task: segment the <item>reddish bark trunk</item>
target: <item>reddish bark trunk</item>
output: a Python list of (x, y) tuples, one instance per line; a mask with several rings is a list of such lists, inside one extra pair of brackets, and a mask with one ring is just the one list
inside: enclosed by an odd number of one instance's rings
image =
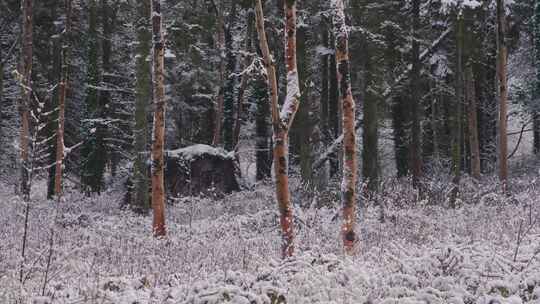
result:
[(355, 232), (356, 214), (356, 194), (357, 172), (358, 163), (356, 149), (355, 114), (355, 102), (352, 94), (350, 76), (350, 65), (348, 45), (348, 34), (345, 20), (344, 9), (344, 5), (342, 0), (335, 1), (334, 24), (334, 29), (336, 40), (335, 48), (336, 52), (337, 73), (340, 96), (342, 100), (342, 120), (344, 136), (343, 167), (342, 194), (343, 215), (342, 234), (344, 248), (347, 254), (354, 254), (357, 237)]
[(286, 44), (285, 49), (287, 69), (287, 81), (288, 85), (287, 97), (281, 113), (279, 113), (278, 106), (278, 91), (275, 64), (272, 58), (267, 41), (264, 25), (264, 18), (262, 4), (261, 0), (257, 0), (256, 5), (256, 25), (259, 36), (260, 47), (263, 54), (264, 62), (267, 72), (268, 81), (271, 95), (271, 104), (272, 120), (274, 136), (274, 170), (276, 181), (276, 196), (280, 213), (280, 222), (282, 233), (282, 256), (285, 258), (293, 255), (294, 251), (294, 243), (293, 210), (290, 195), (288, 173), (288, 132), (298, 108), (299, 104), (299, 86), (296, 57), (296, 1), (292, 0), (285, 1), (285, 22), (286, 26), (285, 35)]
[(153, 129), (152, 156), (152, 196), (153, 218), (153, 232), (155, 237), (162, 237), (166, 235), (165, 218), (164, 164), (165, 117), (165, 99), (164, 76), (164, 50), (165, 46), (162, 34), (162, 28), (161, 5), (160, 0), (152, 0), (152, 15), (151, 19), (153, 34), (153, 94), (154, 103), (155, 107)]

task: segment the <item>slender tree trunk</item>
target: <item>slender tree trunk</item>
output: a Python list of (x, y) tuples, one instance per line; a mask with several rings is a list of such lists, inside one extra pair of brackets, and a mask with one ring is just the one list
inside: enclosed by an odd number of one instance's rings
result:
[(244, 104), (245, 92), (247, 88), (248, 82), (248, 75), (247, 73), (242, 76), (240, 86), (238, 91), (237, 102), (237, 109), (234, 126), (233, 146), (237, 151), (240, 138), (241, 129), (242, 123), (242, 118), (244, 111)]
[(538, 111), (534, 111), (536, 112), (533, 112), (533, 153), (536, 155), (540, 155), (540, 115)]
[(64, 136), (65, 114), (65, 103), (67, 94), (69, 66), (68, 55), (70, 42), (71, 24), (71, 0), (65, 0), (65, 28), (62, 41), (63, 43), (61, 53), (61, 75), (59, 87), (59, 103), (58, 126), (56, 134), (57, 143), (56, 144), (55, 184), (55, 194), (58, 200), (62, 197), (62, 180), (64, 156)]
[(503, 184), (503, 188), (506, 190), (508, 175), (508, 169), (507, 158), (508, 154), (507, 139), (507, 100), (508, 96), (507, 79), (507, 57), (505, 8), (503, 0), (497, 0), (497, 36), (498, 58), (497, 72), (499, 87), (499, 96), (500, 100), (499, 111), (499, 178)]
[(411, 89), (410, 99), (411, 97), (411, 120), (412, 124), (411, 129), (411, 138), (409, 151), (410, 153), (410, 167), (413, 178), (413, 186), (418, 189), (420, 186), (420, 181), (422, 173), (421, 144), (421, 128), (420, 124), (421, 118), (419, 89), (420, 91), (420, 66), (421, 62), (419, 44), (417, 39), (419, 39), (420, 19), (420, 0), (413, 0), (413, 30), (412, 53)]
[(29, 165), (30, 135), (30, 106), (32, 98), (32, 83), (31, 79), (32, 73), (33, 41), (33, 0), (22, 0), (22, 7), (23, 24), (22, 35), (22, 60), (20, 73), (22, 77), (21, 108), (21, 124), (20, 145), (22, 169), (21, 176), (21, 192), (25, 201), (29, 201), (30, 197)]
[[(238, 90), (237, 101), (237, 108), (235, 121), (234, 128), (233, 145), (236, 151), (239, 147), (240, 135), (244, 113), (244, 105), (245, 93), (248, 86), (250, 76), (249, 73), (244, 73), (241, 78), (240, 85)], [(248, 52), (253, 52), (253, 42), (252, 40), (254, 32), (253, 29), (254, 15), (248, 11), (246, 35), (245, 40), (245, 47)], [(252, 58), (250, 56), (246, 56), (243, 64), (244, 68), (248, 67)]]
[[(329, 145), (334, 138), (330, 131), (329, 118), (329, 63), (330, 55), (326, 54), (321, 56), (321, 97), (320, 106), (321, 108), (320, 125), (322, 129), (322, 135), (325, 146)], [(327, 22), (324, 19), (321, 23), (321, 27), (322, 43), (325, 49), (329, 48), (328, 41), (329, 39)]]
[(536, 155), (540, 155), (540, 115), (539, 111), (535, 111), (534, 113), (533, 111), (533, 153)]
[(298, 77), (304, 81), (300, 85), (300, 89), (302, 93), (301, 100), (302, 106), (298, 111), (293, 125), (291, 129), (291, 146), (295, 150), (293, 153), (297, 154), (299, 162), (301, 179), (302, 183), (310, 187), (314, 186), (314, 175), (312, 170), (313, 156), (313, 151), (312, 138), (314, 125), (312, 121), (312, 102), (310, 94), (310, 84), (306, 81), (309, 77), (310, 58), (309, 47), (310, 34), (306, 28), (300, 28), (297, 33), (297, 41)]
[[(227, 151), (234, 151), (234, 107), (236, 82), (237, 77), (234, 75), (236, 68), (236, 58), (233, 52), (233, 37), (232, 28), (234, 24), (234, 20), (229, 20), (228, 25), (225, 31), (225, 35), (226, 63), (227, 63), (226, 67), (225, 88), (223, 94), (223, 123), (222, 128), (224, 149)], [(233, 8), (231, 12), (232, 15), (236, 15), (235, 3), (233, 4)]]
[(155, 237), (162, 237), (166, 235), (165, 218), (164, 164), (165, 125), (165, 110), (166, 106), (165, 101), (164, 72), (164, 51), (165, 45), (162, 33), (162, 23), (161, 0), (152, 0), (151, 5), (152, 14), (151, 18), (153, 35), (153, 51), (152, 55), (153, 61), (153, 70), (152, 77), (153, 86), (154, 112), (152, 154), (152, 205), (154, 213), (153, 216), (153, 232)]
[(534, 47), (535, 80), (535, 89), (534, 93), (535, 101), (533, 105), (532, 111), (533, 123), (533, 153), (540, 156), (540, 0), (535, 0), (534, 15), (534, 28), (533, 33), (534, 37), (533, 39)]
[(146, 215), (149, 208), (149, 187), (146, 161), (147, 157), (146, 153), (148, 146), (148, 127), (147, 112), (152, 98), (151, 77), (151, 67), (148, 60), (150, 55), (152, 35), (150, 31), (150, 18), (151, 7), (150, 0), (141, 0), (137, 2), (136, 15), (137, 39), (136, 76), (135, 124), (135, 128), (134, 132), (135, 138), (135, 147), (134, 180), (133, 184), (135, 193), (132, 208), (136, 211)]
[(268, 92), (264, 77), (258, 75), (254, 81), (253, 88), (253, 93), (252, 97), (256, 105), (256, 171), (257, 169), (256, 178), (259, 181), (271, 177), (272, 163), (270, 132), (270, 109)]
[[(4, 98), (3, 100), (4, 92), (4, 62), (1, 44), (0, 47), (0, 119), (3, 119), (3, 113)], [(2, 127), (2, 125), (0, 125), (0, 138), (3, 140), (0, 140), (0, 153), (5, 153), (4, 150), (4, 142), (3, 138), (4, 138)]]
[(457, 70), (456, 89), (455, 112), (453, 112), (452, 141), (452, 158), (453, 174), (454, 176), (452, 182), (454, 187), (451, 192), (450, 201), (450, 206), (454, 209), (459, 189), (459, 185), (461, 177), (461, 164), (462, 160), (461, 156), (462, 152), (461, 150), (462, 138), (462, 112), (461, 110), (463, 101), (464, 83), (463, 57), (464, 43), (464, 19), (461, 11), (459, 11), (457, 19), (457, 31), (456, 35), (457, 49)]
[[(62, 69), (62, 41), (61, 34), (65, 28), (58, 27), (54, 29), (57, 30), (58, 34), (52, 35), (50, 39), (52, 44), (51, 51), (50, 68), (48, 74), (48, 83), (55, 86), (50, 96), (51, 97), (46, 97), (47, 105), (46, 111), (52, 111), (50, 116), (47, 121), (47, 128), (45, 129), (45, 133), (46, 138), (50, 138), (53, 136), (57, 135), (60, 116), (60, 96)], [(47, 199), (53, 199), (56, 193), (55, 189), (56, 175), (56, 165), (55, 165), (48, 168)], [(57, 147), (58, 137), (53, 144), (48, 145), (47, 153), (48, 155), (47, 161), (52, 164), (56, 164), (57, 158)], [(52, 10), (51, 15), (56, 17), (55, 10)]]
[[(255, 123), (256, 133), (256, 179), (259, 181), (271, 177), (272, 167), (272, 148), (271, 131), (270, 127), (271, 123), (271, 111), (268, 86), (265, 77), (261, 74), (257, 74), (253, 84), (253, 88), (251, 97), (256, 105)], [(260, 46), (259, 48), (260, 42), (257, 32), (253, 32), (253, 42), (258, 56), (263, 57), (262, 52)]]
[(477, 106), (475, 90), (474, 83), (474, 77), (472, 67), (470, 64), (466, 68), (466, 93), (468, 109), (468, 118), (469, 140), (470, 149), (471, 157), (471, 173), (474, 178), (479, 179), (481, 175), (480, 153), (479, 144), (478, 126), (477, 115)]
[(348, 34), (345, 19), (343, 0), (333, 0), (334, 33), (336, 38), (335, 44), (337, 71), (337, 77), (339, 85), (340, 98), (342, 99), (342, 118), (344, 137), (342, 194), (343, 214), (342, 236), (345, 251), (349, 254), (353, 254), (357, 238), (355, 231), (356, 215), (356, 190), (358, 161), (357, 160), (355, 122), (355, 102), (352, 96), (350, 74), (350, 65), (348, 45)]
[(371, 80), (373, 71), (367, 42), (364, 38), (363, 40), (365, 52), (364, 65), (366, 73), (365, 79), (365, 83), (363, 87), (364, 95), (364, 120), (362, 169), (363, 175), (363, 179), (367, 182), (368, 190), (373, 192), (378, 190), (378, 173), (379, 169), (378, 144), (378, 101), (374, 95), (369, 91), (373, 81)]
[(88, 195), (91, 193), (101, 193), (104, 187), (104, 176), (107, 163), (107, 151), (105, 143), (106, 127), (104, 124), (106, 110), (100, 101), (100, 91), (98, 88), (100, 84), (99, 48), (98, 17), (99, 13), (97, 0), (89, 0), (89, 5), (88, 12), (89, 18), (88, 39), (88, 53), (87, 57), (88, 63), (87, 73), (86, 106), (86, 115), (89, 120), (83, 121), (84, 139), (84, 143), (81, 150), (82, 162), (82, 170), (81, 183), (83, 187), (83, 191)]
[(397, 177), (400, 178), (407, 176), (409, 165), (409, 147), (407, 137), (407, 122), (410, 121), (410, 116), (407, 108), (406, 101), (403, 96), (399, 95), (392, 98), (392, 107), (394, 140), (395, 160), (396, 161)]
[[(4, 86), (4, 60), (2, 51), (2, 47), (0, 45), (0, 118), (2, 118), (3, 112), (3, 107), (2, 109), (3, 104)], [(0, 153), (3, 153), (3, 148), (2, 143), (0, 140)], [(0, 125), (0, 138), (3, 138), (2, 131)]]
[(287, 96), (282, 109), (281, 114), (278, 109), (278, 90), (275, 63), (272, 58), (267, 41), (264, 24), (264, 18), (262, 4), (262, 0), (257, 0), (256, 5), (256, 23), (259, 36), (260, 47), (262, 52), (267, 73), (271, 96), (271, 112), (274, 135), (274, 170), (276, 181), (276, 194), (280, 215), (280, 221), (282, 232), (282, 257), (288, 257), (293, 255), (294, 249), (293, 212), (289, 188), (288, 173), (288, 133), (299, 106), (299, 83), (297, 70), (296, 53), (296, 0), (288, 0), (284, 2), (285, 12), (285, 54), (287, 70)]
[(215, 113), (215, 124), (214, 129), (213, 140), (212, 145), (217, 146), (221, 144), (222, 125), (224, 106), (224, 94), (226, 83), (226, 76), (225, 33), (225, 25), (222, 6), (220, 9), (214, 3), (214, 7), (216, 11), (217, 17), (218, 36), (217, 45), (219, 52), (220, 58), (221, 58), (219, 71), (220, 87), (217, 99), (217, 103)]
[[(327, 52), (321, 56), (320, 66), (321, 66), (320, 74), (321, 84), (319, 122), (319, 139), (317, 153), (323, 152), (319, 150), (327, 146), (333, 141), (334, 137), (331, 130), (329, 120), (329, 68), (330, 56)], [(320, 190), (324, 189), (328, 184), (330, 176), (330, 168), (331, 162), (325, 159), (324, 164), (321, 168), (316, 168), (311, 164), (313, 173), (314, 172), (318, 179), (317, 185)], [(326, 18), (322, 18), (320, 25), (320, 32), (322, 36), (322, 44), (325, 49), (329, 49), (329, 25)], [(322, 4), (321, 9), (325, 8), (325, 4)], [(314, 156), (313, 161), (318, 157)]]
[[(340, 126), (340, 109), (339, 93), (337, 77), (336, 62), (336, 57), (334, 53), (333, 55), (329, 56), (330, 58), (329, 71), (328, 69), (329, 79), (329, 126), (332, 138), (335, 139), (342, 134)], [(339, 153), (338, 148), (329, 155), (330, 163), (330, 176), (333, 176), (339, 173), (340, 163), (338, 155)], [(334, 44), (334, 38), (330, 41)]]
[[(108, 0), (101, 0), (102, 38), (101, 48), (102, 50), (101, 54), (102, 64), (102, 84), (105, 86), (109, 86), (112, 80), (111, 76), (112, 70), (111, 63), (113, 34), (115, 13)], [(111, 104), (111, 93), (107, 90), (101, 90), (100, 95), (100, 105), (104, 113), (101, 115), (105, 118), (114, 118), (115, 112)], [(109, 152), (108, 154), (109, 158), (108, 163), (110, 164), (111, 174), (114, 178), (116, 176), (119, 158), (117, 151), (114, 147), (108, 147)], [(114, 136), (111, 132), (107, 130), (107, 136), (114, 137)], [(110, 109), (113, 111), (109, 112), (105, 109)]]
[(235, 150), (238, 149), (238, 145), (240, 140), (240, 136), (242, 123), (242, 118), (244, 111), (244, 104), (245, 92), (247, 88), (248, 82), (248, 74), (243, 74), (238, 92), (237, 101), (237, 110), (235, 119), (234, 128), (233, 145), (235, 148)]

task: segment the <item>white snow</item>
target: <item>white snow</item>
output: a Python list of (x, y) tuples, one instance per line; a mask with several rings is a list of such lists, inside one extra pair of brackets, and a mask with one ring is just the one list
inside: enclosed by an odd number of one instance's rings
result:
[(201, 144), (197, 144), (180, 149), (167, 151), (167, 155), (168, 154), (174, 157), (181, 157), (186, 160), (191, 160), (199, 156), (204, 154), (208, 155), (221, 157), (225, 159), (234, 158), (234, 155), (228, 152), (221, 148), (218, 148), (207, 145)]
[[(538, 304), (540, 292), (540, 207), (536, 200), (540, 193), (540, 180), (536, 174), (512, 180), (514, 192), (511, 198), (498, 194), (498, 184), (489, 177), (480, 184), (464, 177), (460, 199), (465, 204), (454, 210), (417, 200), (414, 191), (400, 181), (387, 181), (378, 200), (385, 205), (385, 222), (378, 221), (379, 210), (373, 201), (368, 201), (358, 222), (360, 240), (358, 255), (350, 258), (342, 255), (340, 235), (339, 201), (326, 201), (321, 195), (309, 209), (296, 206), (296, 257), (281, 261), (278, 212), (274, 202), (274, 188), (270, 185), (260, 185), (250, 191), (237, 193), (219, 200), (189, 197), (167, 207), (168, 240), (155, 240), (151, 235), (151, 218), (117, 209), (123, 193), (112, 191), (100, 197), (89, 198), (75, 192), (67, 195), (64, 204), (44, 200), (46, 183), (36, 184), (30, 210), (24, 286), (19, 283), (21, 243), (24, 223), (24, 204), (11, 194), (12, 188), (0, 184), (0, 239), (0, 303), (27, 303), (37, 299), (44, 301), (49, 297), (53, 303), (240, 303), (275, 304), (280, 296), (288, 303), (488, 303), (493, 299), (502, 304), (527, 303)], [(54, 248), (45, 298), (41, 298), (51, 227), (55, 230)], [(533, 223), (518, 247), (516, 243), (520, 221), (528, 228), (530, 219)], [(291, 185), (294, 201), (302, 200), (300, 184), (294, 178)], [(209, 149), (200, 146), (187, 149), (195, 154)]]

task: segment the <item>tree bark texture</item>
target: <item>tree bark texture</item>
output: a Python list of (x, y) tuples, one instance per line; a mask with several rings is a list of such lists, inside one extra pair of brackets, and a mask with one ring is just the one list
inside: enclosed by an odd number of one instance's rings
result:
[(343, 240), (344, 249), (349, 254), (354, 253), (354, 249), (357, 239), (355, 231), (356, 215), (356, 194), (357, 172), (358, 163), (356, 149), (355, 114), (355, 102), (352, 95), (350, 75), (350, 65), (348, 45), (348, 34), (344, 11), (344, 5), (342, 0), (336, 0), (333, 2), (334, 10), (333, 19), (334, 26), (337, 73), (337, 77), (339, 85), (340, 98), (342, 99), (342, 121), (344, 136), (343, 167), (343, 176), (341, 189), (342, 193), (343, 222), (341, 231)]
[(62, 198), (62, 183), (64, 154), (64, 135), (65, 113), (65, 105), (67, 93), (69, 66), (68, 55), (70, 42), (71, 18), (71, 0), (65, 0), (65, 28), (62, 39), (61, 62), (61, 74), (59, 86), (58, 125), (56, 136), (57, 143), (56, 144), (55, 184), (55, 194), (57, 199)]
[(507, 57), (506, 34), (506, 19), (504, 0), (497, 0), (497, 42), (498, 54), (497, 75), (499, 87), (499, 128), (499, 177), (505, 189), (508, 177), (508, 168), (507, 159), (508, 155), (507, 130), (507, 101), (508, 97), (507, 76)]
[(293, 211), (289, 189), (288, 166), (288, 132), (293, 121), (299, 105), (299, 83), (297, 70), (296, 53), (296, 1), (292, 0), (286, 0), (284, 3), (285, 15), (285, 50), (287, 73), (287, 95), (281, 112), (279, 111), (278, 100), (278, 90), (275, 63), (270, 52), (264, 26), (264, 18), (262, 4), (262, 0), (257, 0), (256, 5), (256, 25), (259, 36), (260, 47), (263, 54), (265, 68), (266, 68), (271, 97), (271, 112), (274, 137), (274, 147), (273, 151), (274, 157), (274, 170), (276, 182), (276, 194), (280, 216), (280, 224), (282, 232), (282, 256), (287, 257), (292, 256), (294, 252), (294, 246)]
[(164, 163), (165, 125), (165, 110), (166, 106), (165, 102), (164, 71), (164, 50), (165, 46), (164, 39), (162, 32), (162, 23), (161, 0), (152, 0), (151, 5), (151, 17), (153, 37), (153, 47), (152, 51), (153, 65), (152, 78), (153, 84), (154, 114), (152, 148), (152, 196), (153, 218), (153, 232), (155, 237), (162, 237), (166, 236), (165, 217)]
[(24, 200), (28, 201), (30, 198), (30, 183), (29, 178), (30, 174), (29, 169), (30, 131), (30, 106), (32, 98), (32, 83), (31, 79), (32, 73), (33, 41), (33, 0), (22, 0), (22, 7), (23, 24), (22, 33), (22, 56), (21, 69), (20, 73), (22, 77), (21, 102), (21, 122), (20, 145), (22, 172), (21, 170), (21, 191)]

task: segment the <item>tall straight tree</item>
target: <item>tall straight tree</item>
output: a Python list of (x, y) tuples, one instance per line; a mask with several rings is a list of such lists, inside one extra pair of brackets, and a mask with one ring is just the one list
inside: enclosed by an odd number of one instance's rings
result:
[(471, 63), (469, 62), (466, 67), (465, 75), (466, 95), (467, 102), (466, 103), (467, 107), (468, 119), (468, 126), (469, 142), (471, 158), (471, 174), (475, 179), (479, 179), (481, 175), (481, 171), (480, 152), (479, 143), (477, 111), (477, 105), (475, 89), (475, 83), (473, 71)]
[(217, 42), (217, 46), (220, 58), (219, 76), (220, 82), (220, 86), (218, 94), (216, 107), (215, 112), (215, 123), (212, 144), (215, 146), (220, 145), (222, 141), (221, 135), (222, 131), (224, 108), (224, 96), (226, 76), (226, 68), (227, 66), (225, 52), (225, 24), (223, 10), (224, 12), (224, 2), (220, 1), (219, 8), (215, 1), (212, 1), (212, 5), (216, 14), (217, 20), (217, 27), (218, 33)]
[(355, 123), (355, 102), (352, 95), (350, 75), (350, 65), (348, 45), (348, 32), (345, 17), (343, 0), (333, 0), (332, 4), (335, 41), (336, 60), (340, 97), (342, 100), (342, 120), (344, 136), (342, 193), (343, 217), (342, 233), (344, 249), (349, 254), (354, 253), (354, 249), (357, 238), (356, 234), (354, 230), (356, 221), (356, 199), (357, 167), (358, 163), (357, 159)]
[(144, 214), (148, 211), (148, 182), (145, 153), (148, 145), (148, 128), (146, 112), (152, 98), (151, 93), (151, 68), (148, 61), (150, 54), (152, 36), (150, 30), (150, 0), (142, 0), (137, 2), (136, 7), (136, 20), (135, 24), (137, 33), (136, 80), (135, 122), (134, 138), (135, 157), (133, 177), (134, 175), (134, 181), (133, 185), (135, 190), (132, 205), (133, 209)]
[(533, 119), (533, 132), (534, 136), (533, 143), (533, 151), (536, 155), (540, 155), (540, 0), (535, 0), (534, 13), (534, 27), (533, 31), (534, 39), (534, 56), (535, 76), (534, 99), (532, 107)]
[(236, 62), (237, 61), (233, 51), (233, 29), (235, 25), (235, 18), (237, 14), (236, 5), (236, 1), (233, 1), (231, 10), (225, 30), (225, 42), (226, 72), (225, 83), (223, 95), (223, 123), (222, 127), (223, 131), (223, 144), (226, 151), (234, 151), (234, 106), (237, 77), (235, 74)]
[(499, 177), (503, 184), (503, 187), (506, 188), (508, 176), (508, 167), (507, 160), (508, 156), (507, 137), (507, 100), (508, 96), (507, 77), (507, 57), (506, 34), (506, 17), (504, 0), (496, 0), (497, 4), (496, 8), (497, 12), (497, 50), (498, 48), (497, 72), (499, 95), (499, 158)]
[(270, 52), (265, 30), (263, 9), (261, 0), (256, 0), (256, 26), (259, 37), (259, 41), (267, 74), (271, 98), (271, 113), (274, 136), (274, 146), (273, 150), (274, 160), (274, 172), (276, 180), (276, 194), (280, 215), (280, 223), (282, 231), (282, 256), (287, 257), (292, 256), (294, 252), (294, 245), (293, 212), (289, 187), (288, 168), (288, 134), (300, 103), (299, 98), (300, 94), (296, 55), (296, 0), (284, 0), (285, 16), (285, 53), (287, 72), (287, 95), (283, 106), (280, 113), (278, 102), (278, 87), (275, 63)]
[(410, 83), (410, 97), (411, 131), (411, 138), (409, 146), (410, 160), (410, 169), (412, 173), (413, 185), (416, 189), (420, 187), (420, 180), (422, 173), (421, 142), (421, 127), (420, 123), (421, 119), (420, 103), (420, 98), (419, 94), (420, 88), (420, 73), (421, 65), (419, 40), (420, 20), (420, 0), (413, 0), (412, 3), (412, 51), (411, 53), (412, 67)]
[(270, 112), (268, 92), (264, 77), (258, 74), (253, 82), (252, 96), (251, 97), (256, 105), (256, 115), (255, 113), (256, 126), (256, 180), (262, 180), (271, 177), (272, 156), (270, 150), (271, 150), (270, 125)]
[[(0, 116), (2, 113), (3, 100), (4, 88), (4, 61), (2, 51), (2, 45), (0, 42)], [(3, 148), (0, 141), (0, 153), (2, 153), (3, 149)], [(0, 125), (0, 137), (2, 137), (2, 129)]]
[[(113, 38), (114, 22), (116, 12), (113, 7), (109, 4), (109, 0), (101, 0), (101, 27), (102, 31), (101, 48), (101, 82), (103, 86), (109, 86), (111, 81), (112, 67), (111, 57), (113, 50)], [(105, 109), (111, 109), (113, 113), (115, 109), (111, 107), (111, 95), (110, 91), (106, 89), (102, 89), (99, 96), (100, 102), (100, 106), (103, 110), (102, 116), (110, 119), (111, 114), (106, 113)], [(108, 157), (110, 161), (111, 176), (115, 176), (116, 174), (118, 163), (118, 154), (113, 147), (107, 147)], [(107, 129), (106, 136), (109, 137), (113, 135)]]
[(454, 105), (455, 109), (452, 119), (452, 159), (453, 179), (452, 181), (454, 189), (451, 191), (450, 204), (453, 208), (459, 191), (459, 185), (461, 177), (461, 165), (462, 127), (462, 108), (464, 92), (464, 71), (463, 67), (464, 35), (464, 19), (461, 7), (457, 17), (457, 29), (456, 33), (457, 51), (456, 88), (455, 101)]
[[(271, 117), (270, 112), (270, 106), (268, 88), (264, 73), (258, 73), (253, 81), (251, 99), (253, 100), (252, 103), (256, 105), (255, 118), (256, 140), (256, 180), (262, 180), (271, 177), (272, 165), (272, 157), (271, 146), (272, 146), (270, 122)], [(262, 52), (259, 46), (260, 46), (259, 39), (256, 32), (254, 32), (254, 39), (253, 43), (259, 57), (262, 57)]]
[(32, 74), (33, 40), (33, 0), (22, 0), (22, 14), (23, 18), (22, 31), (22, 61), (20, 65), (20, 74), (22, 78), (21, 99), (21, 121), (20, 148), (22, 168), (21, 175), (21, 190), (24, 200), (28, 201), (30, 198), (29, 161), (30, 139), (30, 106), (32, 98), (32, 85), (31, 78)]
[(102, 191), (104, 184), (104, 174), (106, 165), (107, 155), (104, 141), (105, 135), (105, 131), (104, 120), (105, 110), (104, 106), (101, 102), (98, 89), (100, 77), (98, 54), (99, 39), (98, 28), (98, 11), (97, 0), (89, 0), (89, 21), (88, 36), (87, 40), (88, 44), (88, 59), (86, 98), (86, 118), (83, 124), (83, 131), (84, 143), (81, 150), (82, 156), (82, 170), (81, 183), (83, 187), (83, 191), (90, 195), (91, 192), (98, 193)]
[(68, 55), (70, 42), (71, 24), (71, 0), (65, 0), (65, 27), (62, 39), (61, 62), (61, 72), (58, 96), (58, 125), (56, 133), (56, 152), (55, 175), (55, 195), (57, 199), (60, 199), (62, 195), (62, 182), (64, 153), (64, 136), (65, 114), (65, 104), (67, 92), (69, 66)]
[(151, 15), (153, 42), (152, 55), (153, 66), (152, 74), (154, 113), (152, 147), (152, 197), (153, 219), (153, 232), (155, 237), (162, 237), (166, 235), (165, 218), (164, 164), (165, 125), (165, 109), (166, 107), (164, 79), (164, 54), (165, 44), (162, 29), (162, 23), (161, 0), (152, 0), (151, 5)]

